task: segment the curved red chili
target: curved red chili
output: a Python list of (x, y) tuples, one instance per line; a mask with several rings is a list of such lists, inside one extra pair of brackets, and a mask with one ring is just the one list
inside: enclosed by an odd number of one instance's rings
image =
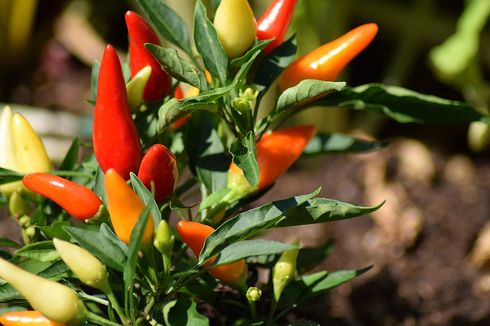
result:
[(154, 187), (155, 199), (158, 203), (167, 200), (173, 192), (178, 178), (178, 169), (175, 155), (166, 147), (160, 144), (155, 144), (149, 148), (147, 152), (143, 158), (139, 169), (138, 176), (145, 186), (150, 190)]
[(95, 155), (100, 166), (104, 172), (113, 167), (123, 178), (128, 178), (130, 172), (137, 172), (141, 159), (141, 147), (139, 137), (134, 123), (132, 119), (127, 97), (126, 88), (119, 59), (115, 50), (110, 44), (105, 49), (100, 68), (98, 79), (98, 86), (96, 102), (94, 114), (93, 135), (93, 145)]
[(94, 192), (83, 186), (71, 181), (55, 175), (44, 173), (32, 173), (23, 176), (23, 182), (26, 187), (32, 191), (52, 200), (66, 211), (72, 216), (80, 220), (85, 220), (94, 217), (98, 212), (102, 202)]
[(143, 97), (145, 101), (154, 101), (162, 99), (167, 95), (171, 93), (172, 87), (172, 81), (170, 76), (163, 70), (161, 66), (152, 55), (144, 46), (145, 43), (150, 43), (160, 45), (159, 38), (150, 25), (140, 16), (134, 12), (128, 11), (125, 16), (125, 18), (128, 30), (129, 42), (130, 68), (131, 77), (137, 74), (140, 70), (146, 66), (151, 66), (152, 71), (149, 79), (145, 87)]
[(275, 0), (268, 7), (257, 23), (257, 30), (256, 35), (259, 40), (264, 40), (274, 38), (267, 46), (264, 50), (266, 54), (270, 52), (284, 41), (284, 38), (293, 15), (297, 0)]

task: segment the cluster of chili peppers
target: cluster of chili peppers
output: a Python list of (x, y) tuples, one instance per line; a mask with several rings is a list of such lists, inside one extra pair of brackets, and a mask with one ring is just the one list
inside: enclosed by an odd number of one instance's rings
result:
[[(96, 159), (105, 176), (105, 191), (109, 216), (115, 232), (121, 241), (129, 243), (133, 229), (146, 206), (126, 181), (133, 172), (151, 192), (157, 202), (162, 203), (171, 197), (178, 179), (177, 158), (163, 144), (154, 144), (144, 154), (132, 113), (146, 103), (162, 100), (173, 93), (176, 98), (183, 98), (180, 86), (173, 91), (171, 78), (145, 47), (145, 43), (160, 44), (157, 34), (145, 20), (134, 12), (128, 12), (125, 17), (129, 35), (129, 48), (131, 81), (126, 85), (117, 53), (110, 44), (105, 48), (100, 67), (93, 125), (93, 148)], [(24, 173), (23, 185), (32, 191), (50, 199), (60, 206), (74, 218), (85, 221), (102, 214), (104, 204), (97, 194), (88, 188), (66, 179), (49, 173), (53, 168), (40, 140), (25, 119), (19, 113), (13, 114), (5, 107), (0, 120), (0, 166)], [(29, 273), (0, 258), (0, 277), (8, 282), (24, 296), (35, 310), (9, 313), (0, 316), (3, 325), (53, 325), (76, 324), (94, 317), (85, 307), (74, 291), (65, 286)], [(274, 0), (257, 23), (247, 0), (222, 0), (214, 19), (214, 25), (225, 52), (229, 58), (236, 58), (249, 49), (256, 40), (273, 39), (263, 51), (267, 55), (283, 42), (296, 5), (297, 0)], [(256, 188), (250, 185), (239, 167), (232, 162), (228, 174), (228, 187), (244, 196), (271, 186), (297, 160), (316, 131), (313, 126), (296, 126), (263, 134), (256, 147), (260, 178)], [(377, 31), (376, 24), (365, 24), (298, 59), (283, 71), (278, 83), (281, 89), (292, 87), (304, 79), (335, 80), (344, 67), (372, 41)], [(53, 243), (61, 258), (84, 284), (101, 290), (107, 295), (122, 321), (126, 320), (108, 283), (106, 268), (97, 258), (81, 247), (55, 238)], [(154, 247), (164, 255), (167, 273), (170, 269), (170, 257), (174, 239), (167, 222), (162, 221), (155, 230), (154, 219), (150, 216), (144, 230), (142, 241), (142, 248)], [(224, 283), (246, 291), (247, 266), (244, 259), (216, 267), (210, 267), (216, 258), (212, 258), (204, 264), (210, 274)], [(212, 227), (196, 222), (182, 220), (175, 225), (180, 238), (198, 257), (208, 236), (215, 231)], [(278, 301), (284, 288), (293, 279), (296, 268), (297, 249), (283, 253), (273, 270), (274, 300)], [(20, 183), (1, 185), (0, 192), (19, 191)], [(261, 295), (256, 288), (246, 293), (254, 301)], [(184, 123), (185, 119), (173, 126), (177, 128)], [(190, 89), (196, 96), (199, 89)]]

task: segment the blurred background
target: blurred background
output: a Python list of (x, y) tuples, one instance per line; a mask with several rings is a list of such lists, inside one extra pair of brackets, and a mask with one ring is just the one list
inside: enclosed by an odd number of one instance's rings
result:
[[(331, 255), (320, 268), (345, 269), (374, 265), (372, 270), (354, 282), (343, 286), (310, 305), (301, 314), (332, 325), (490, 325), (490, 319), (490, 224), (490, 184), (489, 131), (482, 126), (397, 124), (374, 114), (315, 108), (298, 115), (297, 122), (314, 122), (321, 131), (350, 133), (362, 138), (385, 140), (391, 144), (388, 149), (367, 154), (330, 156), (319, 159), (304, 159), (279, 181), (263, 201), (298, 194), (322, 186), (323, 197), (366, 205), (387, 201), (384, 207), (372, 216), (301, 229), (302, 245), (335, 244)], [(363, 23), (376, 22), (380, 30), (374, 42), (350, 64), (339, 80), (346, 80), (350, 86), (376, 82), (402, 86), (420, 92), (457, 100), (465, 100), (487, 114), (490, 101), (490, 0), (342, 0), (300, 0), (290, 31), (296, 33), (301, 55)], [(92, 98), (90, 86), (92, 64), (100, 58), (106, 43), (112, 43), (124, 57), (128, 45), (124, 17), (126, 10), (139, 10), (133, 1), (59, 0), (0, 0), (0, 103), (8, 103), (16, 110), (23, 112), (43, 138), (53, 159), (60, 160), (75, 136), (90, 140), (92, 106), (85, 101)], [(166, 0), (188, 23), (192, 21), (194, 0)], [(270, 0), (250, 0), (257, 17), (266, 9)], [(268, 236), (287, 240), (297, 236), (297, 229)], [(2, 220), (0, 235), (13, 234), (7, 222)], [(210, 8), (218, 1), (210, 0), (205, 3)]]

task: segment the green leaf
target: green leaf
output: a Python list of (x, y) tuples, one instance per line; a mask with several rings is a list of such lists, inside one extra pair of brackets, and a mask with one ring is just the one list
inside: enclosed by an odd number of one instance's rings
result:
[(126, 253), (122, 250), (120, 246), (116, 245), (113, 240), (108, 237), (106, 233), (102, 232), (105, 224), (102, 224), (99, 230), (83, 229), (75, 227), (65, 227), (65, 229), (79, 244), (101, 260), (106, 265), (114, 269), (123, 272), (126, 261)]
[(0, 247), (6, 247), (15, 248), (19, 248), (20, 246), (19, 244), (12, 240), (7, 238), (1, 237), (0, 238)]
[(230, 147), (230, 152), (233, 158), (233, 162), (243, 171), (246, 178), (252, 187), (254, 187), (258, 184), (260, 176), (260, 172), (258, 162), (257, 163), (255, 137), (253, 132), (248, 132), (244, 140), (237, 139)]
[(247, 80), (246, 80), (248, 72), (249, 72), (253, 65), (256, 59), (259, 55), (261, 51), (257, 51), (250, 56), (247, 61), (243, 63), (234, 78), (234, 83), (243, 85), (246, 84)]
[(270, 39), (266, 40), (256, 40), (252, 48), (248, 49), (246, 53), (239, 57), (234, 59), (230, 62), (230, 65), (240, 67), (250, 60), (250, 58), (256, 54), (256, 52), (259, 52), (263, 50), (272, 40), (273, 39)]
[(58, 170), (63, 171), (69, 171), (75, 169), (78, 159), (79, 150), (80, 146), (78, 138), (74, 138), (76, 139), (73, 139), (72, 143), (65, 156), (61, 164), (60, 165)]
[(185, 100), (179, 100), (172, 98), (163, 104), (159, 109), (158, 113), (158, 117), (157, 132), (162, 134), (170, 124), (176, 121), (192, 111), (199, 111), (217, 112), (219, 106), (215, 103), (198, 102), (193, 99)]
[(63, 227), (70, 226), (70, 222), (66, 221), (57, 221), (47, 226), (39, 226), (38, 228), (51, 239), (56, 238), (62, 239), (63, 240), (68, 241), (70, 240), (70, 236)]
[(0, 167), (0, 184), (2, 184), (20, 180), (23, 178), (23, 174), (7, 169), (3, 168)]
[(307, 79), (302, 81), (297, 85), (287, 89), (279, 96), (276, 107), (272, 114), (276, 114), (292, 106), (301, 106), (319, 99), (327, 95), (327, 94), (337, 92), (341, 90), (346, 86), (346, 82), (333, 82), (310, 79)]
[(225, 53), (213, 24), (211, 22), (207, 17), (206, 9), (201, 0), (197, 0), (194, 15), (194, 40), (196, 47), (203, 59), (205, 65), (212, 75), (218, 78), (223, 85), (226, 83), (228, 67), (228, 59)]
[(290, 209), (301, 205), (314, 197), (319, 193), (320, 189), (314, 192), (309, 194), (272, 202), (263, 206), (244, 212), (229, 220), (224, 223), (214, 232), (208, 236), (199, 257), (199, 265), (220, 252), (223, 249), (233, 243), (252, 237), (260, 231), (271, 227), (278, 223)]
[(243, 258), (254, 256), (276, 254), (289, 250), (296, 249), (297, 246), (289, 244), (285, 244), (281, 242), (257, 239), (255, 240), (246, 240), (234, 243), (223, 249), (217, 257), (210, 267), (214, 267), (236, 261)]
[(130, 172), (130, 176), (131, 184), (134, 190), (137, 194), (139, 198), (143, 201), (146, 207), (149, 207), (154, 223), (155, 230), (162, 219), (160, 211), (155, 201), (153, 196), (149, 190), (145, 186), (137, 176), (132, 172)]
[(140, 249), (145, 229), (150, 213), (149, 207), (146, 207), (140, 215), (131, 233), (130, 241), (128, 251), (128, 258), (126, 264), (124, 265), (123, 276), (124, 286), (125, 300), (133, 300), (133, 286), (135, 279), (135, 273), (138, 257), (138, 253)]
[(199, 183), (203, 184), (209, 194), (216, 192), (226, 188), (228, 171), (230, 161), (226, 154), (226, 150), (222, 143), (217, 131), (218, 126), (220, 122), (219, 118), (207, 112), (195, 112), (186, 123), (188, 128), (185, 132), (184, 139), (185, 147), (189, 157), (189, 166), (191, 171), (199, 181)]
[(178, 80), (187, 83), (200, 89), (201, 90), (206, 90), (208, 86), (204, 73), (192, 63), (181, 57), (177, 50), (170, 48), (165, 48), (151, 44), (145, 44), (145, 46), (154, 56), (160, 63), (167, 73)]
[(192, 52), (189, 34), (187, 26), (182, 18), (173, 10), (162, 1), (160, 0), (137, 0), (137, 2), (144, 13), (162, 36), (172, 43), (178, 46), (190, 56), (192, 56)]
[(358, 206), (335, 200), (323, 198), (314, 198), (305, 202), (301, 205), (292, 208), (285, 212), (286, 218), (280, 221), (276, 226), (278, 227), (302, 225), (317, 223), (329, 222), (338, 220), (347, 219), (367, 214), (377, 210), (385, 204), (383, 202), (376, 206), (368, 207)]
[(333, 153), (341, 153), (364, 152), (375, 150), (383, 149), (389, 144), (385, 142), (365, 141), (347, 135), (336, 133), (332, 133), (330, 134), (318, 134), (313, 138), (310, 141), (302, 154), (304, 156), (310, 156)]
[(177, 300), (173, 300), (167, 303), (163, 307), (163, 313), (166, 326), (167, 325), (177, 325), (208, 326), (210, 321), (203, 315), (198, 312), (196, 307), (196, 303), (188, 298), (180, 298)]
[(296, 56), (297, 46), (296, 37), (293, 36), (273, 50), (269, 55), (263, 59), (257, 69), (257, 72), (254, 78), (254, 83), (260, 92), (259, 97), (262, 97), (266, 92), (274, 81), (278, 78), (282, 71), (293, 62)]
[(302, 303), (308, 300), (340, 285), (347, 282), (369, 270), (371, 267), (355, 270), (344, 270), (332, 272), (323, 271), (316, 273), (304, 276), (299, 280), (293, 282), (284, 289), (283, 298), (290, 302), (298, 304)]
[(104, 173), (100, 167), (98, 167), (95, 176), (95, 180), (94, 191), (102, 200), (105, 206), (107, 207), (107, 199), (105, 191), (105, 187), (104, 183), (105, 181), (105, 177)]
[(434, 96), (421, 94), (413, 91), (396, 86), (391, 86), (373, 83), (359, 86), (354, 88), (345, 88), (337, 93), (333, 93), (312, 104), (319, 105), (343, 107), (359, 110), (366, 110), (381, 113), (401, 123), (408, 123), (412, 122), (421, 123), (466, 123), (474, 121), (485, 121), (485, 117), (466, 103), (444, 99)]
[(18, 256), (31, 259), (36, 260), (43, 262), (48, 262), (56, 260), (59, 258), (59, 254), (54, 247), (52, 241), (48, 240), (49, 241), (41, 241), (26, 245), (20, 249), (17, 250), (15, 254)]
[(297, 259), (297, 272), (301, 275), (310, 270), (318, 266), (320, 262), (321, 262), (331, 254), (333, 250), (334, 244), (333, 240), (329, 240), (319, 247), (315, 248), (310, 248), (308, 247), (300, 249)]

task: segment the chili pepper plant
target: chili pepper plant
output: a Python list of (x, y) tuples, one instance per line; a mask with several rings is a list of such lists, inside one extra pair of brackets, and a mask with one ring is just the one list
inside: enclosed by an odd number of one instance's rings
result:
[[(345, 66), (374, 40), (379, 28), (373, 23), (365, 24), (297, 59), (295, 35), (285, 40), (286, 31), (294, 11), (296, 0), (275, 0), (257, 22), (247, 0), (222, 0), (215, 12), (207, 12), (201, 0), (196, 2), (192, 35), (180, 17), (161, 0), (137, 0), (141, 13), (129, 12), (125, 16), (130, 44), (128, 60), (121, 62), (117, 51), (109, 44), (93, 69), (93, 137), (90, 145), (75, 139), (62, 162), (54, 169), (39, 138), (22, 115), (4, 107), (1, 117), (0, 144), (1, 201), (22, 230), (24, 245), (3, 238), (0, 265), (1, 322), (5, 325), (41, 324), (46, 325), (205, 325), (209, 324), (264, 325), (284, 324), (286, 314), (317, 296), (369, 270), (369, 266), (351, 270), (309, 272), (327, 255), (326, 247), (302, 249), (300, 237), (291, 244), (259, 238), (267, 230), (353, 218), (381, 209), (384, 203), (371, 207), (320, 197), (320, 188), (288, 198), (279, 198), (262, 206), (254, 203), (300, 158), (340, 152), (360, 152), (384, 148), (384, 142), (359, 140), (347, 135), (317, 133), (314, 125), (294, 125), (289, 118), (313, 106), (375, 111), (401, 123), (451, 123), (490, 122), (467, 104), (382, 84), (350, 86), (336, 79)], [(261, 105), (273, 88), (281, 89), (272, 107)], [(174, 46), (162, 46), (161, 39)]]

